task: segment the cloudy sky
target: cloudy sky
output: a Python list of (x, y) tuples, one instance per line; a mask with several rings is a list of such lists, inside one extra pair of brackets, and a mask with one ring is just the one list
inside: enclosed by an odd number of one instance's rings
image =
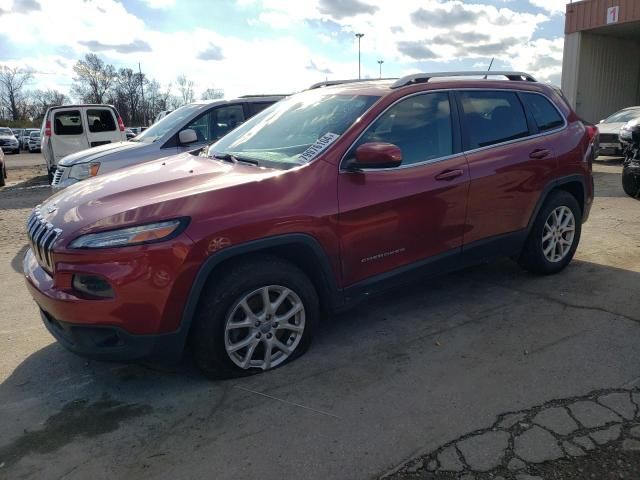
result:
[(384, 60), (382, 76), (395, 77), (414, 72), (486, 68), (492, 57), (496, 58), (494, 67), (528, 71), (541, 79), (559, 83), (562, 55), (565, 0), (176, 0), (0, 0), (0, 64), (34, 69), (36, 73), (32, 88), (56, 88), (68, 93), (72, 80), (74, 63), (86, 53), (94, 52), (116, 66), (136, 68), (141, 61), (143, 71), (166, 86), (182, 73), (194, 80), (197, 94), (209, 87), (223, 88), (228, 97), (252, 93), (283, 93), (300, 90), (320, 80), (358, 77), (356, 32), (362, 32), (362, 77), (378, 77), (378, 59)]

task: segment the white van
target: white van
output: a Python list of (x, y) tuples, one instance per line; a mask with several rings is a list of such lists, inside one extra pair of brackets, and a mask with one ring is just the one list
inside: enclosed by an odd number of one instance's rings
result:
[(101, 104), (85, 104), (83, 105), (69, 105), (50, 107), (47, 111), (43, 120), (41, 131), (41, 149), (48, 167), (49, 181), (51, 182), (58, 163), (61, 159), (68, 155), (90, 148), (111, 143), (126, 141), (125, 127), (115, 107)]

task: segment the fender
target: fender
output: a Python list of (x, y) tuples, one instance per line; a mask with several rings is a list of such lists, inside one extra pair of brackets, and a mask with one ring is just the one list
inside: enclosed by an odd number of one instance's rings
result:
[(582, 205), (583, 207), (583, 224), (588, 216), (588, 204), (587, 193), (588, 191), (585, 176), (580, 174), (574, 174), (567, 176), (558, 178), (552, 180), (546, 184), (538, 199), (527, 226), (527, 235), (533, 227), (539, 211), (552, 190), (560, 186), (571, 183), (578, 182), (583, 186), (583, 196), (584, 196)]
[(291, 245), (303, 245), (311, 249), (322, 273), (323, 292), (329, 303), (331, 309), (338, 309), (344, 302), (342, 290), (338, 288), (332, 268), (326, 253), (318, 241), (308, 234), (296, 233), (269, 237), (240, 244), (223, 249), (208, 258), (201, 266), (192, 285), (183, 313), (181, 323), (178, 332), (180, 336), (180, 351), (184, 347), (196, 310), (200, 296), (212, 271), (224, 261), (242, 255), (266, 250), (270, 248)]

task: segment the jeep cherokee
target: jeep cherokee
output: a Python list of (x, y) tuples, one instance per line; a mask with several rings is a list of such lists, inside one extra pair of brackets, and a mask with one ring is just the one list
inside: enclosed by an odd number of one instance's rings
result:
[(202, 370), (214, 377), (229, 377), (272, 369), (302, 354), (309, 346), (322, 313), (336, 311), (371, 293), (414, 275), (445, 272), (497, 256), (513, 257), (526, 269), (539, 275), (560, 272), (572, 259), (593, 200), (592, 163), (596, 131), (579, 119), (556, 88), (535, 81), (528, 73), (495, 72), (487, 80), (459, 72), (443, 74), (416, 74), (393, 81), (368, 81), (316, 87), (276, 103), (221, 139), (197, 157), (187, 153), (125, 169), (71, 186), (34, 209), (27, 226), (31, 246), (24, 259), (25, 280), (40, 310), (45, 326), (62, 345), (80, 354), (104, 359), (127, 360), (153, 356), (174, 357), (191, 350)]

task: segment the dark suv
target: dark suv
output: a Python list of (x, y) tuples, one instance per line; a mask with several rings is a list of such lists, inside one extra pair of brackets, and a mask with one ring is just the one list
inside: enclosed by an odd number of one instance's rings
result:
[(201, 368), (212, 376), (227, 377), (274, 368), (302, 354), (309, 345), (322, 314), (340, 309), (376, 290), (396, 284), (410, 273), (433, 274), (458, 268), (495, 256), (510, 256), (531, 272), (548, 275), (563, 270), (574, 256), (593, 199), (592, 163), (596, 131), (579, 120), (558, 90), (519, 72), (493, 72), (508, 80), (468, 78), (464, 72), (453, 74), (416, 74), (394, 81), (370, 81), (315, 88), (282, 100), (252, 118), (198, 156), (183, 154), (119, 171), (78, 184), (54, 196), (33, 211), (27, 225), (31, 246), (24, 259), (25, 278), (48, 329), (64, 346), (80, 354), (105, 359), (133, 359), (152, 356), (173, 357), (190, 350)]

